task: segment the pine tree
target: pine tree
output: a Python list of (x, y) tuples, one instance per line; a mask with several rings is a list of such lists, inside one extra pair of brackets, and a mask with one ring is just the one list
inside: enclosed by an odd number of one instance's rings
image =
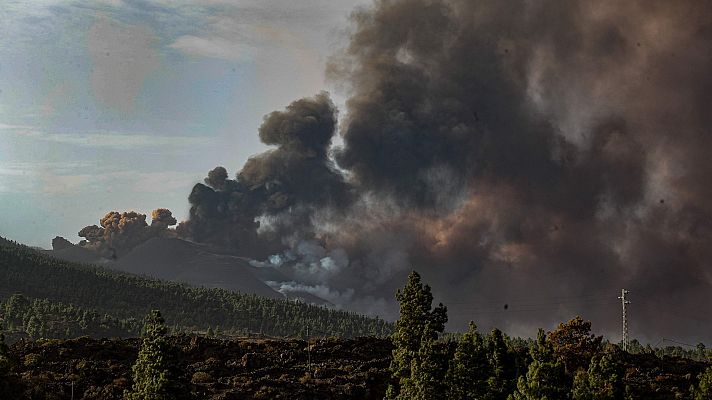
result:
[(498, 329), (493, 329), (488, 338), (488, 357), (489, 367), (488, 390), (485, 398), (488, 400), (502, 400), (507, 399), (510, 393), (515, 389), (516, 383), (516, 372), (513, 357), (503, 333)]
[(479, 400), (484, 399), (488, 392), (488, 382), (490, 367), (484, 342), (474, 323), (470, 322), (468, 331), (463, 335), (458, 344), (447, 374), (447, 391), (449, 399), (468, 400)]
[(437, 334), (434, 330), (431, 323), (428, 323), (423, 333), (421, 344), (417, 357), (413, 358), (411, 365), (412, 375), (410, 385), (406, 390), (401, 392), (401, 397), (407, 396), (408, 399), (415, 400), (447, 400), (445, 382), (446, 369), (443, 362), (442, 351), (436, 344)]
[(712, 398), (712, 367), (708, 367), (704, 372), (699, 375), (699, 382), (697, 386), (691, 388), (692, 400), (708, 400)]
[(5, 317), (7, 320), (15, 325), (22, 323), (22, 315), (29, 304), (27, 300), (23, 295), (19, 294), (13, 294), (8, 300), (5, 307)]
[(31, 315), (25, 327), (25, 332), (33, 339), (39, 339), (42, 335), (42, 324), (40, 319), (35, 315)]
[(412, 369), (413, 361), (417, 356), (420, 350), (422, 337), (429, 323), (436, 340), (438, 333), (443, 332), (447, 317), (447, 308), (441, 304), (431, 310), (433, 298), (430, 287), (421, 283), (420, 275), (414, 271), (409, 276), (406, 284), (403, 290), (397, 290), (396, 297), (400, 305), (400, 317), (396, 324), (395, 331), (392, 337), (394, 348), (390, 369), (392, 377), (392, 381), (387, 390), (386, 398), (393, 400), (410, 400), (408, 393), (402, 393), (401, 388), (412, 388)]
[(587, 371), (579, 370), (574, 379), (572, 394), (572, 399), (577, 400), (623, 400), (625, 397), (625, 387), (623, 383), (623, 370), (621, 365), (615, 361), (612, 354), (607, 353), (602, 356), (594, 356), (591, 361)]
[(142, 343), (137, 360), (132, 368), (133, 376), (133, 385), (131, 391), (125, 394), (126, 400), (168, 400), (173, 398), (169, 394), (169, 385), (167, 359), (168, 352), (166, 338), (167, 328), (159, 310), (153, 310), (146, 318), (145, 331), (142, 339)]
[(547, 341), (544, 331), (540, 329), (538, 333), (537, 342), (530, 352), (533, 361), (529, 366), (526, 377), (520, 377), (517, 384), (517, 389), (513, 394), (512, 398), (516, 400), (562, 400), (569, 399), (570, 387), (565, 371), (563, 363), (555, 357), (551, 343)]

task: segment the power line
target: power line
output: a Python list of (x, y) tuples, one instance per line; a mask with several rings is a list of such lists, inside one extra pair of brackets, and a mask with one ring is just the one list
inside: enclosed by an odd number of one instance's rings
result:
[(490, 306), (480, 307), (474, 304), (470, 307), (466, 306), (462, 307), (457, 307), (457, 310), (468, 311), (493, 310), (498, 309), (501, 304), (507, 304), (507, 309), (518, 308), (537, 308), (551, 306), (576, 305), (603, 304), (610, 304), (617, 303), (617, 301), (607, 300), (602, 299), (598, 300), (593, 300), (584, 300), (576, 301), (578, 300), (564, 301), (541, 302), (531, 303), (523, 303), (501, 302), (497, 304), (497, 307)]
[(608, 300), (610, 301), (582, 302), (558, 303), (552, 303), (548, 306), (544, 307), (540, 306), (523, 305), (511, 307), (511, 306), (506, 309), (497, 308), (497, 309), (488, 308), (472, 309), (464, 309), (460, 308), (452, 310), (448, 310), (448, 314), (453, 315), (476, 315), (497, 314), (544, 311), (551, 311), (559, 309), (562, 306), (580, 305), (589, 307), (602, 306), (610, 306), (618, 303), (619, 302)]
[[(562, 296), (542, 296), (528, 297), (510, 298), (498, 300), (484, 300), (476, 302), (479, 304), (496, 304), (509, 303), (509, 304), (521, 302), (544, 301), (552, 300), (553, 301), (562, 301), (582, 299), (604, 299), (609, 298), (610, 293), (603, 293), (599, 294), (580, 295)], [(448, 301), (446, 305), (467, 305), (473, 303), (469, 301), (453, 302)]]

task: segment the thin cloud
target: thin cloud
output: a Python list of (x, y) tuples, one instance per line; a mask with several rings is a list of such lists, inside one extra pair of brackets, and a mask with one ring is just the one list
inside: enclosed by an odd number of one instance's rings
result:
[(191, 35), (185, 35), (180, 37), (173, 43), (169, 47), (180, 51), (188, 55), (229, 60), (234, 61), (243, 61), (249, 59), (250, 47), (219, 37), (199, 37)]
[(136, 170), (113, 170), (102, 168), (96, 163), (86, 162), (12, 162), (0, 161), (0, 193), (31, 193), (49, 195), (74, 195), (94, 191), (102, 191), (109, 190), (144, 193), (164, 193), (180, 190), (184, 190), (199, 178), (194, 173), (179, 171), (153, 171), (149, 172)]
[(131, 149), (144, 147), (192, 148), (209, 146), (215, 144), (215, 139), (210, 137), (180, 136), (169, 136), (146, 134), (132, 134), (106, 131), (82, 133), (57, 133), (49, 132), (39, 128), (25, 125), (0, 124), (0, 136), (11, 135), (41, 141), (65, 144), (77, 146), (122, 149)]

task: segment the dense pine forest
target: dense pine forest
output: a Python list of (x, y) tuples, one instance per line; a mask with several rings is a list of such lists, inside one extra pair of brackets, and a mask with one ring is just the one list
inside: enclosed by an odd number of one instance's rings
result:
[(26, 246), (0, 238), (0, 315), (6, 326), (6, 335), (9, 342), (22, 338), (68, 338), (81, 336), (106, 337), (139, 336), (143, 318), (151, 309), (160, 309), (168, 322), (171, 332), (208, 332), (227, 335), (261, 334), (280, 337), (305, 336), (308, 327), (313, 334), (347, 337), (364, 336), (386, 336), (392, 332), (392, 325), (380, 319), (322, 307), (276, 299), (270, 299), (218, 289), (199, 288), (116, 272), (95, 266), (77, 264), (55, 259)]

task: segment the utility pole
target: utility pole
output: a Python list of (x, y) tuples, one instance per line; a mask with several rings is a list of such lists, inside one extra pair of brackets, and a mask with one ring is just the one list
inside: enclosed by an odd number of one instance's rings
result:
[(628, 351), (629, 341), (628, 327), (627, 314), (627, 309), (626, 305), (631, 303), (625, 296), (630, 292), (622, 288), (621, 292), (621, 296), (617, 298), (621, 299), (622, 305), (622, 325), (623, 331), (622, 346), (624, 351)]
[(308, 370), (311, 370), (311, 357), (310, 352), (311, 348), (309, 334), (309, 326), (307, 323), (306, 330), (307, 341), (308, 359)]

